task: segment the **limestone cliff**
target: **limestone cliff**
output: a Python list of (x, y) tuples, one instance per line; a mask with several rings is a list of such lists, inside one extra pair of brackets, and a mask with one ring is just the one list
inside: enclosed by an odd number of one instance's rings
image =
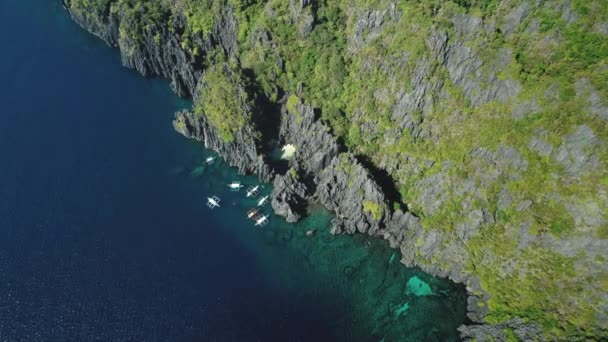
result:
[[(333, 233), (365, 233), (384, 238), (402, 253), (402, 263), (468, 285), (470, 325), (461, 327), (462, 338), (479, 340), (538, 339), (567, 340), (600, 339), (608, 337), (608, 146), (608, 3), (604, 1), (455, 0), (451, 1), (321, 1), (235, 0), (217, 1), (63, 0), (74, 20), (113, 46), (120, 48), (123, 64), (146, 75), (159, 75), (169, 78), (178, 95), (195, 97), (195, 109), (176, 114), (175, 129), (215, 150), (240, 171), (274, 182), (272, 207), (291, 222), (301, 218), (307, 203), (318, 202), (334, 212)], [(268, 159), (271, 148), (289, 143), (296, 148), (286, 171)]]

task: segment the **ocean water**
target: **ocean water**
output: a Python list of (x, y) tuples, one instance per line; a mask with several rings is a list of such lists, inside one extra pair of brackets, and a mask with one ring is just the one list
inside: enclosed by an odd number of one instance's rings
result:
[[(220, 161), (208, 166), (202, 161), (212, 153), (178, 135), (171, 128), (172, 113), (191, 104), (172, 95), (165, 80), (147, 79), (120, 66), (118, 53), (72, 23), (58, 0), (1, 0), (0, 5), (0, 283), (0, 342), (11, 341), (439, 341), (457, 340), (457, 327), (465, 321), (466, 296), (462, 287), (400, 265), (398, 252), (387, 248), (385, 243), (365, 236), (333, 237), (327, 232), (331, 215), (320, 208), (312, 208), (307, 220), (292, 226), (273, 216), (269, 225), (255, 229), (244, 213), (256, 203), (244, 199), (243, 193), (229, 192), (225, 184), (236, 179), (248, 185), (258, 184), (254, 178), (240, 176)], [(223, 206), (212, 211), (204, 206), (204, 198), (212, 193), (221, 197)], [(261, 191), (267, 195), (271, 190), (267, 184)], [(310, 229), (317, 233), (312, 237), (305, 236)]]

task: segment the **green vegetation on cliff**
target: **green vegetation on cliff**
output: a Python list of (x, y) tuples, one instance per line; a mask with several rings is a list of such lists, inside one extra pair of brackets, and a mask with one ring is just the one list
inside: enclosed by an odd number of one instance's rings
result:
[(205, 73), (201, 81), (200, 91), (194, 108), (196, 115), (205, 115), (213, 126), (217, 129), (221, 138), (226, 142), (232, 142), (234, 139), (234, 134), (241, 130), (250, 119), (249, 113), (244, 110), (249, 107), (249, 101), (244, 90), (238, 87), (242, 82), (239, 73), (228, 70), (228, 65), (220, 65), (209, 68)]
[(364, 201), (363, 204), (363, 210), (371, 214), (374, 220), (379, 220), (382, 218), (383, 214), (383, 208), (377, 203), (370, 201)]
[[(241, 109), (248, 100), (244, 91), (234, 85), (243, 83), (239, 70), (227, 73), (210, 58), (200, 58), (203, 41), (232, 22), (235, 26), (234, 48), (225, 59), (247, 73), (247, 79), (256, 84), (268, 100), (276, 102), (287, 92), (286, 107), (291, 115), (300, 115), (296, 107), (301, 101), (318, 109), (322, 118), (352, 153), (363, 157), (390, 176), (408, 209), (421, 219), (424, 230), (415, 242), (406, 241), (402, 250), (412, 250), (413, 263), (429, 268), (437, 266), (447, 274), (456, 268), (479, 279), (488, 323), (502, 323), (518, 318), (541, 327), (547, 339), (579, 339), (608, 337), (608, 267), (605, 263), (608, 233), (608, 1), (455, 0), (451, 1), (327, 0), (310, 1), (258, 0), (157, 0), (70, 0), (70, 8), (96, 23), (115, 10), (132, 19), (121, 21), (120, 39), (141, 43), (145, 31), (163, 26), (180, 37), (182, 47), (202, 69), (207, 66), (195, 111), (208, 117), (226, 142), (250, 119)], [(362, 209), (378, 220), (385, 214), (378, 203), (365, 203)], [(187, 27), (179, 27), (177, 19), (182, 17)], [(506, 339), (517, 332), (506, 328)]]

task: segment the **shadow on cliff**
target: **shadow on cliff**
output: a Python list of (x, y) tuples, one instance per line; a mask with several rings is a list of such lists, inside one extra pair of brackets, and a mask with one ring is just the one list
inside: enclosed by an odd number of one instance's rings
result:
[[(276, 149), (279, 138), (281, 114), (281, 104), (273, 101), (263, 92), (262, 87), (256, 80), (254, 71), (251, 69), (242, 69), (242, 74), (246, 81), (246, 90), (254, 99), (254, 107), (252, 111), (252, 117), (256, 130), (261, 133), (260, 144), (261, 153), (267, 156), (272, 156)], [(287, 161), (276, 159), (278, 158), (268, 158), (266, 161), (276, 173), (283, 174), (289, 169)], [(285, 92), (280, 88), (276, 90), (278, 94), (277, 98), (282, 98)]]
[(380, 168), (373, 164), (373, 163), (368, 157), (360, 155), (355, 156), (358, 162), (368, 170), (371, 176), (381, 189), (390, 203), (395, 203), (399, 204), (400, 208), (406, 212), (408, 210), (407, 206), (401, 199), (401, 195), (397, 189), (395, 180), (389, 175), (387, 171)]

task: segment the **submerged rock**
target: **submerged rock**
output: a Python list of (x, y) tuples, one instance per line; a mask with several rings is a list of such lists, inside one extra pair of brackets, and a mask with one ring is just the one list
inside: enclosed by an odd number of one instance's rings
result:
[(419, 297), (422, 296), (428, 296), (433, 295), (433, 292), (428, 284), (419, 278), (415, 276), (408, 280), (407, 284), (406, 293), (408, 295), (414, 295)]

